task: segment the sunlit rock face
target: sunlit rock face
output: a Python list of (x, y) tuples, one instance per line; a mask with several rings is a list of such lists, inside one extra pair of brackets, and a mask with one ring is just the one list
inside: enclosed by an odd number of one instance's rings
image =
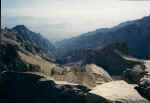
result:
[(109, 100), (113, 101), (117, 101), (119, 103), (149, 103), (149, 101), (143, 98), (134, 88), (134, 86), (129, 84), (124, 81), (115, 81), (107, 83), (106, 83), (98, 86), (92, 89), (94, 90), (91, 91), (89, 92), (103, 97)]
[(71, 83), (83, 85), (88, 87), (91, 88), (95, 87), (97, 85), (105, 83), (112, 81), (112, 79), (110, 75), (102, 68), (94, 64), (90, 64), (83, 66), (84, 67), (74, 65), (70, 66), (65, 66), (62, 68), (54, 68), (52, 69), (52, 73), (48, 76), (51, 76), (54, 80), (61, 81), (66, 81)]

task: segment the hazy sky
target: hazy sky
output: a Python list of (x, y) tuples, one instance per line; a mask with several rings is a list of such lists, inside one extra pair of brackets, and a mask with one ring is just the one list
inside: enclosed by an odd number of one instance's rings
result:
[(1, 11), (2, 17), (2, 25), (3, 25), (11, 27), (18, 24), (24, 24), (36, 32), (39, 32), (45, 35), (50, 38), (59, 38), (75, 36), (85, 32), (91, 31), (100, 28), (106, 27), (110, 27), (125, 21), (130, 20), (136, 19), (140, 18), (144, 16), (150, 15), (150, 1), (148, 0), (2, 0), (2, 7)]

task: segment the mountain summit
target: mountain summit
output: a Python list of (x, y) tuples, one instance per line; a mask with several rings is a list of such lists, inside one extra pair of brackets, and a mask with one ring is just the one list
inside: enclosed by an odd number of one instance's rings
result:
[(13, 30), (28, 30), (26, 26), (24, 25), (18, 25), (14, 27), (13, 26)]

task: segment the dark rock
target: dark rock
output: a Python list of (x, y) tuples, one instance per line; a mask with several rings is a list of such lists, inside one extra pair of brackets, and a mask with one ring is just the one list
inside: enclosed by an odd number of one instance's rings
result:
[[(80, 49), (78, 52), (74, 53), (74, 51), (73, 50), (71, 54), (67, 54), (69, 55), (65, 57), (67, 58), (70, 57), (68, 61), (65, 63), (71, 63), (73, 62), (74, 64), (74, 59), (79, 59), (76, 61), (81, 62), (81, 65), (91, 64), (95, 64), (103, 68), (111, 75), (122, 75), (123, 71), (124, 71), (128, 68), (132, 68), (137, 65), (143, 66), (143, 64), (141, 62), (129, 60), (128, 60), (123, 57), (128, 55), (128, 46), (127, 48), (126, 44), (122, 43), (123, 44), (117, 43), (112, 43), (112, 44), (102, 47), (93, 48), (91, 49), (87, 49), (83, 50), (83, 52), (82, 53)], [(85, 55), (82, 55), (83, 54)]]
[(20, 58), (17, 52), (18, 51), (18, 47), (15, 45), (14, 45), (7, 43), (2, 43), (4, 44), (0, 44), (0, 72), (5, 71), (3, 70), (16, 71), (25, 71), (26, 67), (26, 65)]
[(136, 88), (141, 95), (149, 100), (150, 100), (150, 75), (145, 75), (139, 82), (137, 87)]
[(20, 46), (29, 52), (34, 53), (32, 54), (37, 54), (44, 58), (48, 60), (54, 61), (55, 60), (54, 55), (55, 47), (48, 41), (50, 40), (48, 40), (39, 34), (31, 31), (26, 27), (23, 25), (19, 25), (11, 29), (7, 29), (3, 30), (3, 38), (8, 40), (9, 41), (13, 41), (17, 42)]
[(128, 69), (123, 72), (123, 78), (130, 83), (135, 83), (135, 84), (139, 83), (139, 82), (141, 79), (142, 78), (146, 75), (147, 72), (145, 71), (146, 67), (141, 65), (135, 65), (135, 67)]
[[(94, 94), (88, 93), (89, 90), (86, 87), (82, 86), (60, 85), (60, 86), (49, 80), (43, 79), (43, 77), (38, 75), (26, 73), (7, 72), (3, 72), (0, 76), (0, 101), (4, 101), (4, 103), (46, 103), (114, 103), (116, 102), (112, 102), (102, 97), (98, 96)], [(42, 79), (44, 80), (41, 80)]]

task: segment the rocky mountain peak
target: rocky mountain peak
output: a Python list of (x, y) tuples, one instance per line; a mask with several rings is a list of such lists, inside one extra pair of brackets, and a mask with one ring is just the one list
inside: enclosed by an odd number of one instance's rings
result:
[(18, 30), (16, 31), (21, 30), (28, 30), (28, 28), (24, 25), (18, 25), (14, 27), (13, 26), (13, 30)]

